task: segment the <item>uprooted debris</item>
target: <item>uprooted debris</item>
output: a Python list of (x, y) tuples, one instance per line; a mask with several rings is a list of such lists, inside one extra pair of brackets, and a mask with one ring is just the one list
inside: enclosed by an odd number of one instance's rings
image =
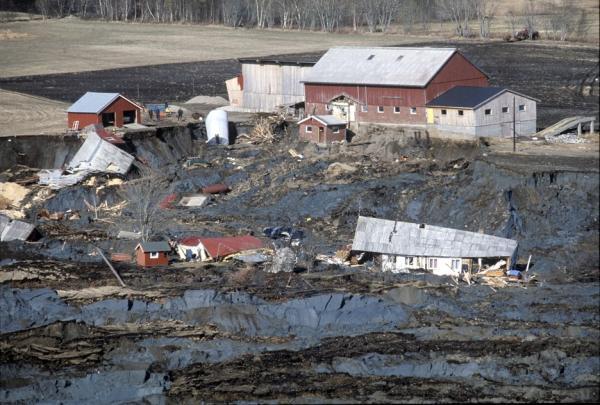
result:
[(253, 123), (253, 128), (249, 135), (242, 134), (238, 136), (238, 139), (243, 138), (247, 139), (252, 144), (272, 143), (277, 142), (285, 129), (285, 117), (282, 115), (271, 115), (267, 116), (259, 116)]

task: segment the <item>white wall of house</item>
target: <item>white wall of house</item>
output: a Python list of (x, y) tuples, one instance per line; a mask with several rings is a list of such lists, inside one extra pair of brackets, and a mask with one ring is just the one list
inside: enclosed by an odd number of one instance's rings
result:
[[(517, 136), (536, 134), (537, 107), (536, 101), (511, 92), (506, 92), (473, 110), (467, 109), (440, 107), (428, 108), (432, 111), (427, 113), (433, 118), (428, 122), (442, 132), (467, 134), (475, 136), (496, 137), (512, 137), (513, 119), (513, 97), (515, 106), (515, 124)], [(458, 114), (462, 110), (462, 115)]]
[(409, 273), (411, 270), (422, 269), (430, 270), (434, 275), (450, 275), (455, 276), (460, 274), (463, 263), (467, 262), (460, 258), (424, 257), (414, 257), (387, 255), (382, 255), (382, 271), (389, 271), (395, 273)]

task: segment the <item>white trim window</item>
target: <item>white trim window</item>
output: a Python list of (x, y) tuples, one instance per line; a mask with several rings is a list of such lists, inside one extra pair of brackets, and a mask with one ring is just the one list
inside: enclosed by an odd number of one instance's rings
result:
[(332, 126), (332, 131), (334, 134), (338, 134), (340, 132), (340, 128), (336, 126), (334, 126), (333, 128)]
[(506, 113), (510, 112), (510, 108), (507, 106), (503, 106), (502, 109), (502, 113)]
[(526, 105), (524, 104), (520, 104), (518, 107), (518, 111), (521, 112), (525, 112), (526, 110)]
[(311, 133), (313, 132), (312, 127), (313, 126), (307, 125), (305, 128), (305, 132), (307, 133)]
[(461, 260), (459, 259), (455, 259), (451, 260), (451, 269), (456, 270), (460, 270), (461, 262)]
[(149, 254), (149, 258), (152, 259), (158, 259), (160, 254), (159, 252), (150, 252)]
[(416, 115), (417, 113), (417, 108), (415, 107), (410, 107), (410, 114), (412, 115)]
[(384, 106), (378, 106), (377, 108), (377, 112), (380, 113), (384, 113)]
[(491, 108), (489, 109), (485, 109), (484, 112), (485, 115), (492, 115), (492, 110)]
[(434, 269), (436, 269), (438, 264), (437, 258), (429, 258), (429, 268)]
[(361, 107), (361, 112), (365, 113), (368, 112), (368, 105), (366, 104), (362, 104)]
[(394, 111), (393, 109), (394, 114), (399, 114), (400, 112), (400, 107), (398, 106), (394, 106)]

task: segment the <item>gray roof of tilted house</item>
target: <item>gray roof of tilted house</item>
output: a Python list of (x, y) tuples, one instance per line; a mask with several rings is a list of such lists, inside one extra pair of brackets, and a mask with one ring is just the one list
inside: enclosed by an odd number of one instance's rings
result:
[(372, 47), (335, 47), (328, 50), (312, 69), (303, 81), (307, 83), (340, 84), (373, 85), (419, 87), (425, 87), (458, 50), (454, 48)]
[(517, 92), (501, 87), (484, 87), (462, 86), (457, 86), (450, 89), (436, 98), (427, 103), (427, 107), (455, 107), (469, 109), (474, 109), (506, 92), (514, 93), (522, 97), (528, 98), (536, 101), (540, 101), (533, 98)]
[(428, 225), (421, 228), (421, 224), (365, 217), (359, 217), (351, 250), (405, 256), (445, 257), (468, 258), (503, 257), (513, 257), (518, 244), (515, 240), (484, 234)]
[(16, 220), (11, 220), (10, 218), (0, 215), (0, 241), (27, 240), (35, 228), (35, 226), (31, 224), (22, 221)]

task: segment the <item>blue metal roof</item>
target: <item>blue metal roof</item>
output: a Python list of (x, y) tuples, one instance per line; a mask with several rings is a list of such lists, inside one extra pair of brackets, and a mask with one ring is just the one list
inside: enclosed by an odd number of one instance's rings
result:
[(457, 86), (452, 88), (428, 103), (427, 106), (446, 107), (459, 107), (471, 109), (477, 107), (482, 103), (508, 90), (502, 87), (481, 87)]
[(109, 105), (119, 97), (120, 93), (109, 93), (87, 92), (84, 95), (68, 108), (67, 112), (82, 113), (93, 113), (97, 114), (101, 112)]

